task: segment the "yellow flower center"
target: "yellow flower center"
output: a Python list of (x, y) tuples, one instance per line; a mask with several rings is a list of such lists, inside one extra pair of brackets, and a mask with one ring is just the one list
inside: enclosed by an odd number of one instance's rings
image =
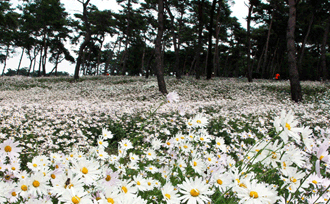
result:
[(107, 198), (107, 202), (113, 204), (114, 204), (114, 200), (111, 198)]
[(192, 126), (192, 123), (190, 122), (187, 123), (189, 124), (187, 125)]
[(221, 185), (223, 184), (223, 181), (220, 179), (218, 179), (217, 182), (220, 186)]
[(254, 198), (258, 198), (258, 193), (255, 191), (250, 191), (250, 195), (249, 193), (250, 197)]
[(147, 154), (150, 156), (153, 154), (149, 153)]
[(197, 166), (197, 162), (195, 160), (193, 163), (194, 166)]
[(51, 178), (54, 179), (56, 178), (55, 174), (51, 174)]
[(12, 192), (12, 196), (16, 196), (17, 195), (16, 192)]
[(201, 120), (199, 120), (195, 121), (199, 124), (201, 124)]
[(322, 154), (320, 157), (320, 159), (321, 161), (324, 157)]
[(315, 180), (313, 180), (312, 183), (317, 184), (317, 181)]
[(123, 145), (126, 147), (129, 145), (125, 144)]
[(290, 181), (294, 183), (297, 182), (297, 178), (296, 180), (293, 176), (292, 178), (291, 176)]
[(172, 143), (168, 142), (165, 144), (169, 145)]
[(128, 190), (127, 189), (124, 185), (122, 188), (122, 189), (126, 194)]
[(32, 184), (34, 187), (39, 187), (40, 186), (40, 182), (36, 180), (34, 180)]
[(16, 170), (16, 168), (14, 167), (11, 168), (12, 170)]
[(287, 123), (286, 122), (285, 127), (289, 130), (291, 130), (291, 126)]
[(183, 146), (184, 148), (188, 148), (188, 146), (186, 145)]
[(137, 185), (141, 185), (142, 184), (138, 181), (137, 180)]
[(204, 138), (202, 137), (199, 139), (202, 141), (204, 141)]
[(200, 194), (198, 189), (192, 189), (190, 192), (191, 196), (196, 197)]
[(286, 167), (286, 163), (284, 162), (283, 161), (283, 166)]
[(149, 187), (151, 184), (151, 182), (148, 182)]
[(27, 189), (28, 189), (26, 185), (22, 185), (21, 188), (22, 191), (27, 191)]
[(165, 194), (165, 197), (169, 199), (171, 198), (170, 194)]
[(56, 169), (60, 167), (58, 166), (57, 164), (55, 167)]
[(219, 142), (217, 142), (217, 145), (220, 146), (222, 144)]
[(11, 152), (12, 150), (13, 149), (9, 146), (7, 146), (4, 148), (5, 152)]
[(208, 158), (208, 161), (211, 161), (211, 158)]
[(105, 179), (106, 181), (110, 181), (111, 180), (111, 176), (109, 175), (107, 175)]
[(239, 186), (240, 187), (247, 188), (247, 187), (244, 183), (240, 183)]
[(80, 198), (78, 196), (74, 196), (73, 198), (72, 196), (72, 201), (74, 204), (78, 204), (80, 202)]
[(36, 165), (34, 162), (33, 167), (37, 167), (37, 163)]
[(99, 141), (99, 143), (101, 146), (103, 142), (101, 141)]
[(81, 171), (83, 174), (87, 174), (88, 173), (88, 169), (85, 167), (84, 166), (81, 170)]

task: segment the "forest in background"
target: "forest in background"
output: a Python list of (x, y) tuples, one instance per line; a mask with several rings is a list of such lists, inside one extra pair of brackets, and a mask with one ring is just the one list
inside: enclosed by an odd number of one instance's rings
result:
[[(330, 2), (326, 0), (269, 0), (265, 1), (255, 0), (246, 1), (246, 8), (249, 12), (247, 17), (247, 29), (243, 28), (236, 18), (231, 16), (230, 5), (235, 1), (229, 0), (147, 0), (143, 1), (133, 0), (116, 0), (124, 8), (117, 13), (110, 10), (102, 10), (93, 5), (93, 0), (78, 0), (81, 4), (81, 12), (74, 14), (74, 18), (70, 17), (60, 0), (25, 0), (18, 6), (19, 12), (14, 9), (8, 1), (0, 1), (0, 61), (3, 65), (2, 75), (8, 73), (41, 76), (64, 74), (57, 72), (57, 68), (64, 59), (76, 64), (74, 79), (79, 79), (79, 74), (88, 75), (117, 75), (143, 75), (147, 77), (151, 74), (155, 74), (159, 82), (160, 92), (167, 93), (163, 75), (174, 75), (179, 79), (184, 75), (193, 75), (198, 79), (205, 76), (208, 80), (212, 77), (247, 77), (250, 82), (255, 78), (271, 79), (279, 72), (281, 79), (290, 79), (291, 85), (292, 99), (296, 101), (302, 100), (299, 80), (328, 80), (330, 58), (329, 47)], [(22, 49), (22, 55), (27, 55), (30, 61), (29, 66), (23, 69), (18, 65), (17, 69), (6, 70), (6, 61), (13, 53), (15, 49)], [(68, 44), (74, 45), (80, 49), (74, 50), (78, 56), (76, 60), (70, 53)], [(46, 74), (46, 67), (52, 67), (52, 71)], [(107, 42), (108, 35), (112, 37), (113, 41)], [(252, 23), (257, 25), (251, 27)]]

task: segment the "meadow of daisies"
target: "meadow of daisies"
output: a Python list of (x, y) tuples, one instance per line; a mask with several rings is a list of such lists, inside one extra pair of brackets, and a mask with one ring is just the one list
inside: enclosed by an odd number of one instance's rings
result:
[(0, 77), (0, 189), (0, 203), (71, 203), (75, 204), (94, 203), (128, 204), (159, 203), (176, 204), (229, 203), (265, 204), (274, 203), (330, 203), (330, 157), (329, 153), (330, 137), (330, 84), (315, 82), (301, 82), (305, 100), (298, 105), (290, 100), (289, 81), (259, 80), (249, 84), (245, 79), (213, 79), (209, 81), (184, 78), (179, 81), (174, 78), (166, 78), (168, 95), (163, 96), (158, 91), (156, 78), (146, 79), (139, 77), (85, 77), (74, 83), (71, 78), (46, 78)]

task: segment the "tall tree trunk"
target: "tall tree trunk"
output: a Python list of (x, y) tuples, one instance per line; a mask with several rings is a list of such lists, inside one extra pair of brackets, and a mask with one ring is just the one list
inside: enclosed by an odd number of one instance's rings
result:
[(326, 63), (326, 47), (327, 41), (329, 34), (330, 17), (330, 15), (327, 20), (327, 21), (324, 33), (323, 38), (321, 49), (321, 68), (323, 76), (322, 78), (323, 80), (327, 80), (328, 78), (328, 73)]
[(142, 57), (141, 62), (142, 60), (141, 64), (141, 68), (139, 72), (143, 75), (144, 66), (145, 52), (146, 46), (144, 46), (143, 51)]
[[(109, 48), (106, 49), (108, 49), (107, 52), (107, 60), (106, 58), (104, 73), (102, 74), (106, 75), (108, 71), (110, 62), (112, 58), (113, 52), (111, 52), (110, 48), (111, 48), (109, 44)], [(117, 39), (112, 50), (115, 50), (118, 42), (118, 37)]]
[(126, 65), (128, 57), (128, 53), (127, 55), (128, 49), (128, 45), (130, 38), (130, 22), (131, 6), (131, 0), (128, 0), (127, 9), (127, 19), (126, 36), (125, 49), (124, 53), (123, 66), (123, 70), (122, 75), (125, 75), (126, 73)]
[(176, 77), (177, 79), (181, 79), (181, 73), (179, 67), (179, 51), (177, 43), (177, 34), (175, 32), (174, 27), (175, 29), (174, 20), (174, 16), (173, 16), (171, 11), (168, 5), (168, 4), (167, 0), (164, 0), (164, 3), (167, 11), (170, 16), (171, 22), (171, 30), (173, 42), (175, 54), (175, 62), (174, 69), (176, 73)]
[(188, 55), (186, 52), (185, 59), (183, 65), (183, 72), (181, 73), (186, 74), (189, 72), (186, 72), (186, 68), (185, 70), (187, 61)]
[[(34, 76), (35, 72), (35, 66), (37, 58), (36, 60), (36, 58), (38, 54), (39, 50), (38, 49), (36, 53), (36, 48), (34, 48), (34, 56), (32, 60), (33, 62), (33, 69), (32, 73)], [(29, 72), (30, 74), (30, 71)]]
[(7, 45), (6, 52), (6, 56), (5, 57), (3, 69), (2, 75), (3, 77), (5, 72), (7, 59), (9, 55), (9, 47), (10, 49), (9, 45)]
[(224, 67), (223, 72), (224, 77), (228, 77), (228, 71), (227, 73), (228, 68), (228, 64), (229, 54), (228, 52), (227, 54)]
[(48, 48), (47, 44), (48, 38), (47, 40), (48, 36), (46, 39), (46, 32), (45, 30), (47, 29), (44, 29), (45, 33), (44, 38), (44, 43), (43, 41), (44, 45), (43, 44), (44, 48), (44, 53), (42, 63), (42, 68), (43, 72), (42, 70), (43, 74), (41, 75), (46, 76), (46, 69), (47, 53)]
[(40, 51), (39, 66), (38, 73), (38, 77), (42, 76), (41, 75), (41, 68), (43, 60), (42, 56), (43, 58), (43, 47), (39, 48), (42, 49)]
[(250, 29), (251, 17), (253, 9), (253, 4), (250, 3), (248, 14), (247, 21), (247, 52), (247, 73), (248, 82), (252, 82), (252, 70), (250, 61), (251, 49), (251, 42), (250, 37), (251, 33)]
[(215, 35), (216, 39), (214, 55), (214, 57), (213, 61), (214, 65), (215, 75), (219, 77), (220, 76), (219, 55), (218, 47), (219, 45), (219, 36), (220, 30), (222, 23), (219, 24), (221, 13), (221, 6), (222, 0), (219, 0), (218, 3), (219, 6), (217, 11), (216, 24), (216, 31)]
[(100, 39), (102, 39), (100, 44), (100, 48), (98, 49), (97, 64), (97, 75), (99, 75), (99, 71), (100, 59), (102, 51), (102, 48), (104, 40), (104, 36)]
[(25, 47), (24, 49), (23, 47), (22, 52), (19, 62), (17, 70), (17, 76), (19, 74), (20, 66), (21, 66), (22, 56), (23, 58)]
[[(267, 46), (264, 46), (261, 54), (259, 58), (256, 72), (260, 74), (260, 70), (262, 59), (265, 51), (265, 47)], [(261, 71), (264, 72), (264, 70)]]
[(198, 17), (199, 21), (198, 30), (198, 43), (196, 51), (195, 60), (195, 69), (196, 79), (200, 79), (201, 73), (200, 58), (200, 53), (202, 50), (202, 39), (203, 21), (203, 12), (204, 0), (198, 0)]
[(211, 12), (209, 28), (209, 32), (208, 47), (207, 65), (207, 75), (206, 79), (208, 80), (211, 79), (213, 69), (212, 56), (212, 47), (213, 23), (215, 7), (217, 0), (213, 0), (212, 6), (211, 8)]
[(164, 72), (164, 68), (165, 54), (165, 50), (166, 46), (165, 48), (166, 45), (164, 41), (163, 41), (162, 45), (161, 54), (162, 65), (162, 69)]
[(154, 55), (154, 49), (151, 53), (151, 55), (148, 61), (148, 64), (147, 65), (145, 78), (148, 78), (151, 73), (149, 73), (152, 69), (151, 68), (151, 64), (152, 60), (155, 56)]
[[(35, 69), (37, 58), (37, 54), (38, 54), (37, 52), (34, 58), (33, 67), (33, 75), (35, 75)], [(42, 48), (40, 48), (40, 52), (42, 52)], [(39, 51), (38, 50), (38, 52), (39, 52)]]
[(266, 45), (265, 49), (264, 58), (262, 69), (262, 78), (266, 78), (265, 75), (267, 74), (264, 74), (268, 72), (266, 70), (265, 72), (267, 63), (268, 51), (269, 42), (272, 26), (274, 15), (274, 11), (273, 9), (271, 16), (271, 20), (268, 31)]
[(296, 102), (298, 102), (302, 100), (302, 95), (300, 83), (299, 79), (299, 75), (296, 63), (296, 51), (294, 34), (295, 30), (296, 22), (296, 4), (297, 4), (299, 0), (298, 1), (294, 0), (288, 0), (289, 4), (289, 15), (287, 33), (287, 50), (288, 54), (289, 74), (291, 90), (291, 98)]
[(84, 3), (83, 4), (83, 18), (86, 28), (85, 38), (82, 44), (80, 45), (79, 52), (76, 64), (74, 78), (75, 80), (79, 79), (79, 76), (80, 66), (82, 62), (82, 59), (83, 51), (86, 46), (89, 42), (91, 38), (91, 33), (90, 26), (88, 20), (87, 5), (89, 4), (90, 0), (88, 0)]
[(300, 55), (298, 63), (298, 67), (299, 73), (302, 73), (302, 62), (306, 45), (308, 37), (309, 37), (309, 35), (313, 22), (314, 17), (314, 13), (312, 13), (312, 17), (310, 19), (308, 29), (306, 34), (304, 38), (304, 40), (302, 44)]
[(155, 51), (156, 63), (156, 67), (155, 72), (156, 72), (159, 89), (159, 90), (162, 94), (166, 94), (167, 93), (163, 70), (161, 55), (161, 41), (163, 34), (163, 15), (164, 9), (163, 0), (158, 0), (158, 31), (156, 40), (155, 45)]
[[(30, 50), (28, 50), (27, 55), (28, 53), (28, 57), (30, 61), (29, 68), (27, 72), (27, 76), (31, 75), (30, 74), (30, 70), (31, 72), (32, 65), (34, 58), (31, 57)], [(34, 55), (35, 53), (36, 47), (35, 49), (34, 47)]]
[(57, 76), (57, 71), (59, 60), (60, 53), (58, 53), (56, 58), (55, 69), (55, 76)]

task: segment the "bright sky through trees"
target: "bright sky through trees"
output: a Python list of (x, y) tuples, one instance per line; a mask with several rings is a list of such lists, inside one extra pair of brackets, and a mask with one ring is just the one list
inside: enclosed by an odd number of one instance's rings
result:
[[(248, 0), (234, 0), (235, 4), (230, 4), (232, 12), (233, 12), (231, 16), (235, 16), (241, 24), (243, 28), (246, 28), (246, 22), (245, 18), (246, 18), (248, 13), (248, 9), (245, 3), (248, 4)], [(91, 3), (97, 6), (101, 10), (111, 10), (116, 12), (121, 8), (115, 0), (92, 0)], [(73, 17), (73, 13), (82, 13), (82, 4), (75, 0), (61, 0), (61, 3), (63, 3), (66, 10)], [(13, 54), (11, 58), (8, 59), (7, 64), (7, 70), (8, 68), (16, 70), (18, 65), (21, 53), (21, 49), (15, 49), (15, 54)], [(74, 72), (75, 65), (65, 60), (59, 64), (58, 71), (67, 71), (71, 76)], [(29, 61), (26, 55), (23, 56), (21, 67), (23, 68), (29, 66)], [(10, 3), (15, 7), (23, 2), (21, 0), (11, 0)], [(71, 51), (72, 54), (76, 59), (77, 55), (73, 53), (73, 49), (79, 49), (74, 47), (73, 48), (70, 44), (66, 44), (67, 48)], [(48, 73), (53, 67), (49, 65), (47, 68)], [(2, 73), (2, 65), (0, 69)]]

